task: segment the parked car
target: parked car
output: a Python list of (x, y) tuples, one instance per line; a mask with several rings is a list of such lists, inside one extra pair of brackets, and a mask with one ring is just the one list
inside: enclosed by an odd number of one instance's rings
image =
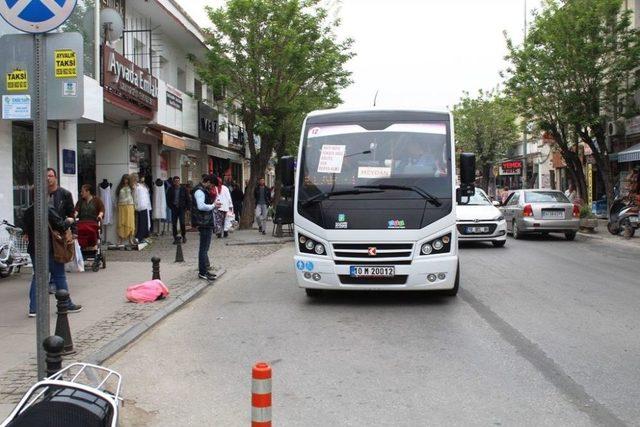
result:
[(507, 229), (515, 239), (521, 238), (523, 234), (532, 233), (548, 234), (553, 232), (564, 233), (567, 240), (573, 240), (579, 230), (580, 218), (580, 210), (578, 206), (573, 204), (562, 192), (555, 190), (515, 190), (505, 201), (501, 209), (507, 223)]
[(506, 241), (506, 222), (502, 213), (491, 201), (482, 189), (476, 188), (475, 193), (470, 199), (468, 204), (459, 204), (457, 207), (457, 221), (458, 237), (460, 241), (490, 241), (495, 247), (501, 247), (505, 245)]

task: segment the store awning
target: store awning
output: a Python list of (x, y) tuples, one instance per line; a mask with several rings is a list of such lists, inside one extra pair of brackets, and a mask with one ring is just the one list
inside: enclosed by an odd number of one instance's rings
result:
[(223, 159), (228, 159), (235, 162), (242, 162), (242, 157), (238, 153), (220, 148), (207, 145), (207, 154), (210, 156), (217, 157)]
[(640, 143), (618, 153), (618, 162), (621, 163), (629, 162), (640, 161)]
[(182, 151), (186, 150), (186, 143), (184, 138), (162, 131), (162, 142), (163, 146), (171, 148)]

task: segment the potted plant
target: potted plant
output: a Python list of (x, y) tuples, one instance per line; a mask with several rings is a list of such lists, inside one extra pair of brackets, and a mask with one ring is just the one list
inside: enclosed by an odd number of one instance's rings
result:
[(589, 205), (586, 204), (581, 206), (580, 211), (580, 230), (585, 231), (594, 232), (598, 225), (598, 221), (596, 217), (592, 212)]

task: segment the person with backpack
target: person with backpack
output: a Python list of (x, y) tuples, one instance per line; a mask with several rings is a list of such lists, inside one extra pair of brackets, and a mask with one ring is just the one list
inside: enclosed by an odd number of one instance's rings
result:
[(216, 275), (208, 272), (210, 261), (208, 255), (211, 243), (215, 225), (214, 216), (214, 210), (221, 205), (219, 202), (215, 202), (210, 192), (211, 187), (217, 182), (217, 177), (206, 175), (202, 178), (201, 183), (194, 188), (192, 194), (192, 204), (191, 209), (192, 225), (198, 228), (200, 236), (200, 240), (198, 256), (198, 277), (205, 280), (212, 281), (216, 279)]

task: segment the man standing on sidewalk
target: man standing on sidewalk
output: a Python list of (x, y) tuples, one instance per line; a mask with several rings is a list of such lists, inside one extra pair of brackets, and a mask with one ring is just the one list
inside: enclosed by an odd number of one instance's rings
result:
[[(49, 196), (49, 224), (54, 230), (63, 231), (74, 224), (74, 208), (73, 199), (71, 193), (58, 185), (58, 181), (56, 171), (51, 168), (47, 168), (47, 180)], [(55, 285), (56, 290), (64, 290), (69, 291), (64, 264), (55, 261), (52, 248), (51, 242), (49, 242), (49, 271), (52, 281)], [(35, 262), (34, 221), (34, 210), (32, 205), (25, 213), (24, 221), (25, 225), (25, 230), (29, 238), (29, 244), (28, 251), (34, 263)], [(29, 317), (36, 317), (36, 294), (35, 267), (31, 283), (30, 294)], [(68, 307), (68, 313), (74, 313), (82, 310), (82, 306), (74, 303), (69, 298)]]
[(260, 178), (259, 185), (255, 188), (254, 195), (256, 203), (256, 217), (258, 224), (260, 233), (266, 234), (266, 226), (265, 222), (267, 217), (268, 207), (271, 203), (271, 194), (270, 190), (266, 187), (264, 178)]
[(180, 185), (180, 177), (175, 176), (172, 181), (172, 185), (167, 192), (167, 206), (170, 208), (172, 216), (172, 221), (174, 244), (178, 243), (180, 239), (178, 237), (178, 220), (180, 223), (180, 227), (182, 239), (182, 243), (186, 243), (186, 235), (185, 212), (189, 207), (189, 201), (187, 190)]
[(214, 228), (214, 210), (216, 206), (209, 190), (214, 184), (216, 178), (206, 174), (202, 179), (202, 182), (195, 187), (193, 191), (191, 214), (192, 218), (192, 225), (198, 228), (200, 235), (200, 239), (198, 259), (199, 278), (210, 281), (215, 280), (216, 276), (208, 272), (209, 263), (208, 253), (212, 239)]

